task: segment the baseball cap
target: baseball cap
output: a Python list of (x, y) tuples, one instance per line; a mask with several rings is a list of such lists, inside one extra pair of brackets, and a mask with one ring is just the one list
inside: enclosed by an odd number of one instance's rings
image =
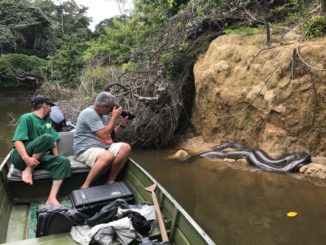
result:
[(46, 97), (39, 95), (37, 96), (36, 96), (32, 99), (31, 104), (32, 102), (32, 108), (34, 108), (38, 105), (45, 103), (51, 106), (51, 107), (56, 105), (52, 102)]

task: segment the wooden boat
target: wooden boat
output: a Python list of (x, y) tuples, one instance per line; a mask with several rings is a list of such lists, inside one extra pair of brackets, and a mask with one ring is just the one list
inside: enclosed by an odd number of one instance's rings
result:
[[(31, 218), (35, 213), (35, 203), (39, 204), (43, 202), (49, 191), (52, 182), (48, 177), (46, 170), (37, 170), (41, 173), (34, 172), (34, 185), (30, 186), (21, 181), (19, 176), (16, 177), (8, 154), (1, 164), (0, 187), (1, 198), (0, 203), (0, 243), (20, 244), (76, 244), (69, 233), (51, 235), (37, 238), (33, 238), (33, 229), (31, 232)], [(215, 244), (207, 234), (203, 230), (164, 188), (147, 172), (138, 164), (134, 160), (130, 159), (117, 179), (122, 180), (126, 182), (134, 194), (137, 203), (152, 202), (151, 194), (144, 189), (154, 183), (158, 184), (155, 192), (158, 198), (160, 208), (162, 212), (171, 244), (193, 244), (197, 245), (206, 244)], [(68, 197), (72, 190), (79, 189), (89, 170), (85, 165), (79, 163), (72, 158), (72, 151), (73, 133), (69, 132), (60, 133), (59, 150), (62, 155), (69, 156), (72, 162), (73, 174), (71, 178), (65, 180), (59, 194), (59, 198)], [(152, 230), (151, 238), (160, 240), (160, 233), (158, 228)], [(99, 179), (96, 184), (100, 184), (103, 180)]]

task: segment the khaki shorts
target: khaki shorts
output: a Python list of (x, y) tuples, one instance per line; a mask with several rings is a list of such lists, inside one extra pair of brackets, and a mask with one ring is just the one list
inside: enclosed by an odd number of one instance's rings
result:
[(91, 167), (93, 166), (98, 156), (99, 155), (106, 151), (110, 151), (115, 157), (118, 154), (122, 143), (112, 143), (108, 149), (108, 150), (101, 148), (91, 148), (87, 150), (78, 156), (77, 155), (76, 160), (84, 163), (88, 166)]

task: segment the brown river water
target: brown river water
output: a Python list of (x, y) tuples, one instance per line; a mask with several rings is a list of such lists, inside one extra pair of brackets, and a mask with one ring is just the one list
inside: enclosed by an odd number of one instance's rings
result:
[[(200, 158), (194, 158), (185, 162), (167, 159), (168, 155), (174, 153), (177, 149), (166, 149), (164, 150), (133, 150), (132, 157), (137, 161), (172, 195), (199, 224), (217, 244), (264, 245), (280, 244), (289, 245), (295, 244), (310, 245), (326, 244), (325, 236), (326, 224), (326, 185), (319, 185), (291, 174), (281, 174), (265, 172), (239, 163), (231, 163), (220, 161), (211, 161)], [(29, 109), (28, 101), (2, 101), (0, 103), (0, 155), (2, 160), (11, 147), (11, 139), (14, 128), (14, 120)], [(290, 218), (286, 215), (290, 210), (299, 213), (296, 217)]]

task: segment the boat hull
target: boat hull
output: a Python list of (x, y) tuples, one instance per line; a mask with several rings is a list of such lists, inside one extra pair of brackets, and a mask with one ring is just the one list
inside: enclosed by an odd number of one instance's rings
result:
[[(154, 183), (158, 184), (155, 192), (158, 198), (159, 204), (166, 223), (170, 241), (174, 244), (194, 244), (198, 245), (205, 244), (215, 244), (210, 238), (192, 218), (162, 186), (146, 171), (137, 163), (130, 158), (122, 172), (118, 175), (118, 181), (122, 180), (126, 182), (134, 194), (137, 203), (152, 203), (151, 194), (144, 189)], [(11, 209), (18, 203), (27, 203), (34, 199), (42, 197), (47, 195), (51, 184), (50, 180), (37, 181), (33, 187), (29, 186), (20, 181), (10, 182), (6, 181), (6, 174), (8, 170), (9, 158), (6, 158), (1, 165), (0, 191), (2, 199), (1, 198), (0, 215), (1, 219), (0, 224), (2, 228), (0, 234), (0, 242), (4, 243), (8, 240), (6, 238), (8, 223), (10, 217)], [(72, 239), (69, 234), (58, 234), (39, 238), (20, 240), (9, 244), (76, 244)], [(80, 175), (76, 175), (69, 179), (65, 180), (61, 190), (60, 195), (68, 195), (71, 191), (80, 187), (87, 174)], [(99, 179), (98, 183), (102, 182), (106, 179)], [(158, 233), (156, 238), (161, 238)]]

